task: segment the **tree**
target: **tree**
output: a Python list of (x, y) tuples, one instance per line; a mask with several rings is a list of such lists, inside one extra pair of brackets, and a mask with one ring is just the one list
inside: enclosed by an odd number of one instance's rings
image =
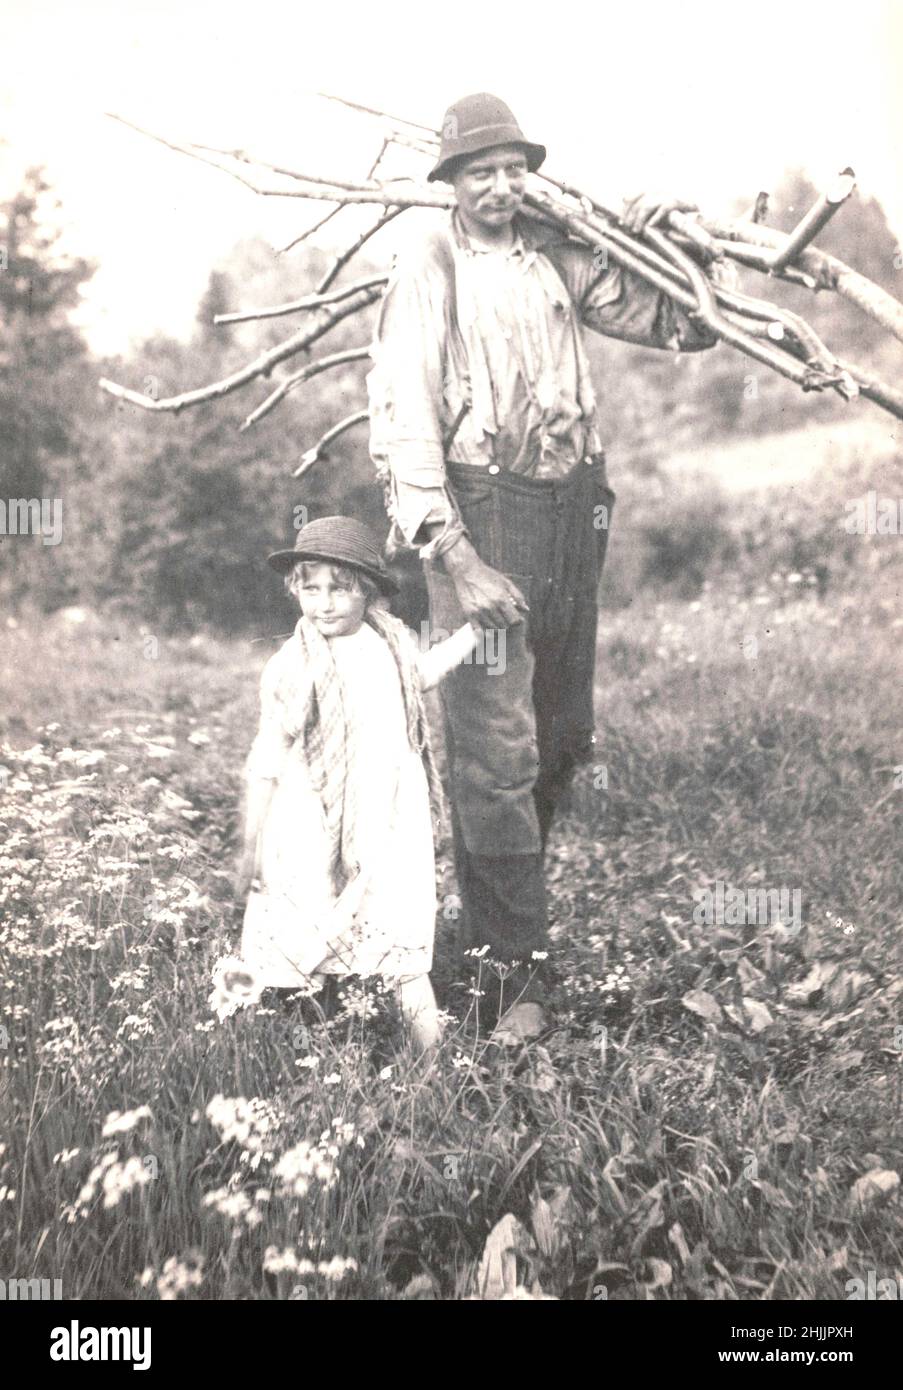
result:
[[(29, 169), (22, 188), (0, 208), (0, 422), (0, 498), (62, 498), (75, 469), (79, 448), (81, 402), (92, 376), (87, 345), (69, 320), (70, 311), (78, 304), (82, 285), (94, 274), (94, 267), (86, 260), (65, 255), (58, 249), (59, 231), (52, 225), (56, 208), (40, 168)], [(56, 548), (39, 547), (22, 537), (5, 538), (0, 545), (0, 589), (9, 599), (32, 583), (61, 601), (69, 587), (67, 568)], [(15, 546), (17, 561), (14, 573), (11, 558)]]
[[(103, 487), (98, 489), (90, 535), (104, 534), (103, 554), (97, 554), (92, 579), (94, 601), (125, 606), (161, 628), (206, 626), (232, 632), (279, 633), (291, 626), (293, 610), (265, 559), (267, 551), (291, 544), (295, 529), (307, 518), (347, 509), (386, 529), (364, 429), (342, 437), (333, 455), (298, 482), (291, 475), (301, 456), (360, 393), (365, 363), (355, 363), (319, 377), (316, 389), (292, 393), (280, 408), (243, 433), (239, 425), (275, 384), (273, 379), (177, 415), (148, 413), (105, 397), (97, 418), (98, 444), (105, 460)], [(324, 253), (311, 250), (291, 262), (278, 262), (264, 243), (251, 241), (238, 245), (226, 265), (213, 270), (198, 311), (196, 331), (187, 346), (161, 336), (144, 343), (126, 362), (109, 365), (108, 373), (162, 397), (226, 375), (251, 354), (293, 332), (295, 318), (279, 318), (232, 326), (211, 326), (213, 314), (293, 300), (327, 268)], [(366, 342), (368, 328), (359, 322), (338, 325), (318, 351), (331, 352)]]

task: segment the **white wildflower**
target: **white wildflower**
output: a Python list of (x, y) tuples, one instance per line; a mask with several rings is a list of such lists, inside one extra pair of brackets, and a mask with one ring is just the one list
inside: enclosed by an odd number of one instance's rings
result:
[(52, 1161), (53, 1164), (59, 1164), (65, 1166), (75, 1158), (81, 1151), (79, 1148), (68, 1150), (64, 1150), (54, 1155)]
[(135, 1187), (142, 1187), (152, 1180), (152, 1172), (138, 1157), (130, 1157), (124, 1164), (116, 1162), (109, 1166), (103, 1176), (104, 1208), (109, 1209), (117, 1205), (122, 1198)]
[(116, 1134), (129, 1132), (137, 1126), (142, 1119), (151, 1119), (152, 1115), (150, 1109), (147, 1105), (143, 1105), (131, 1111), (123, 1112), (113, 1110), (106, 1118), (102, 1131), (102, 1137), (107, 1138)]
[(300, 1270), (298, 1258), (294, 1251), (288, 1248), (281, 1250), (274, 1246), (268, 1246), (265, 1251), (263, 1261), (263, 1271), (275, 1274), (292, 1272), (296, 1273)]
[(352, 1258), (344, 1258), (335, 1256), (326, 1261), (320, 1261), (317, 1266), (317, 1272), (328, 1280), (337, 1282), (344, 1278), (347, 1273), (358, 1270), (357, 1262)]
[(156, 1282), (157, 1291), (161, 1301), (174, 1301), (182, 1294), (202, 1285), (204, 1274), (204, 1256), (198, 1251), (190, 1250), (182, 1260), (174, 1256), (167, 1259)]
[(256, 1004), (262, 993), (264, 986), (261, 980), (246, 962), (235, 956), (225, 956), (215, 964), (213, 977), (214, 989), (209, 998), (209, 1004), (221, 1023), (240, 1009)]

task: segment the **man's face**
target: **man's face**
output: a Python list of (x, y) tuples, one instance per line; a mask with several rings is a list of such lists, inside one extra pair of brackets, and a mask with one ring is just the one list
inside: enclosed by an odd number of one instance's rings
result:
[(466, 219), (495, 231), (509, 224), (523, 204), (528, 170), (526, 155), (518, 145), (494, 147), (470, 157), (459, 166), (452, 179), (458, 205)]

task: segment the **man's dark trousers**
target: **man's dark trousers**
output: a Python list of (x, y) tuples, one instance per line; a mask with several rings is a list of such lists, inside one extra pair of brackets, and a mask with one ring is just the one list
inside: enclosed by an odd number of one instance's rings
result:
[[(456, 871), (463, 910), (462, 945), (488, 946), (494, 960), (522, 962), (521, 985), (530, 973), (532, 952), (546, 952), (548, 925), (542, 857), (555, 808), (577, 765), (593, 757), (593, 696), (598, 590), (614, 496), (606, 484), (604, 458), (598, 457), (578, 464), (562, 479), (538, 481), (503, 470), (449, 463), (446, 476), (479, 557), (518, 585), (530, 608), (525, 622), (486, 636), (471, 661), (452, 672), (442, 685), (450, 770)], [(427, 564), (431, 635), (453, 632), (465, 620), (451, 579), (436, 565)], [(539, 975), (522, 997), (541, 997)]]

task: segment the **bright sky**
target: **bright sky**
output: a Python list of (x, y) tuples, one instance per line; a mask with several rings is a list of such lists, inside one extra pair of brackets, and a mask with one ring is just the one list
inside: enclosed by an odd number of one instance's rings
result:
[(188, 332), (210, 270), (242, 236), (259, 235), (280, 246), (312, 218), (294, 201), (259, 198), (230, 179), (132, 133), (103, 116), (108, 110), (177, 139), (245, 149), (314, 172), (364, 174), (378, 143), (368, 122), (314, 97), (323, 88), (437, 127), (449, 102), (471, 91), (492, 90), (511, 104), (527, 136), (549, 146), (548, 168), (612, 202), (641, 188), (677, 191), (716, 211), (737, 197), (774, 187), (786, 167), (799, 163), (819, 185), (850, 163), (863, 193), (877, 195), (903, 238), (903, 0), (760, 0), (744, 6), (717, 0), (631, 0), (550, 6), (488, 4), (485, 0), (425, 5), (422, 0), (339, 0), (314, 6), (261, 0), (1, 0), (0, 198), (14, 192), (25, 165), (42, 162), (62, 202), (67, 248), (101, 262), (81, 318), (95, 348), (113, 351), (158, 328), (178, 334)]

